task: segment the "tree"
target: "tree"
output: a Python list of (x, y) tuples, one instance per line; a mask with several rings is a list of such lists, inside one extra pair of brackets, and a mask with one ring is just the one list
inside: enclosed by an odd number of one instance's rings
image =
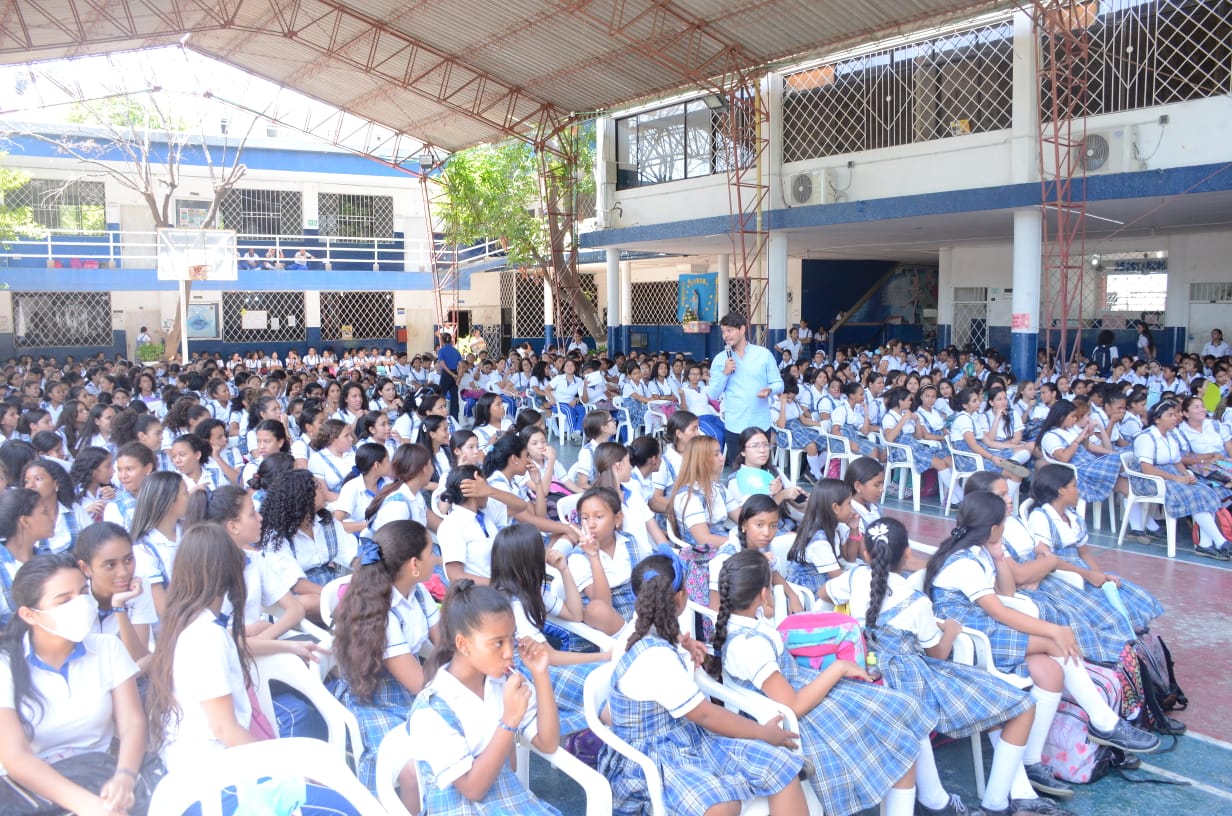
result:
[[(7, 202), (7, 194), (23, 187), (30, 180), (24, 172), (0, 166), (0, 244), (4, 244), (38, 228), (38, 224), (34, 222), (30, 207), (12, 205)], [(0, 153), (0, 162), (7, 154)]]
[[(499, 239), (505, 250), (509, 265), (547, 280), (558, 303), (558, 314), (572, 313), (591, 337), (606, 336), (597, 306), (583, 291), (576, 261), (577, 250), (575, 217), (577, 198), (594, 194), (592, 128), (564, 132), (541, 151), (522, 139), (468, 148), (449, 157), (439, 180), (444, 192), (439, 209), (446, 241), (462, 247)], [(562, 332), (571, 328), (557, 321)]]

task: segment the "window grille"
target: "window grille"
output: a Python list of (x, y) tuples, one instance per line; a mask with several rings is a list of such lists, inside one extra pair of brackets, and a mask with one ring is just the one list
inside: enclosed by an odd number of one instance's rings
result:
[(630, 325), (665, 325), (677, 323), (678, 287), (678, 280), (660, 281), (636, 282), (631, 284), (631, 308)]
[(988, 290), (984, 287), (953, 287), (953, 308), (952, 343), (960, 349), (972, 348), (980, 353), (988, 347)]
[[(753, 324), (754, 316), (750, 314), (751, 297), (750, 297), (752, 281), (740, 276), (731, 276), (728, 285), (729, 294), (728, 298), (729, 312), (742, 314), (748, 323)], [(718, 315), (720, 320), (725, 315)]]
[[(303, 291), (235, 292), (222, 292), (223, 318), (223, 342), (234, 343), (301, 342), (306, 340), (304, 297)], [(246, 312), (264, 312), (264, 317), (250, 318), (251, 328), (244, 328), (244, 320)]]
[(962, 30), (952, 31), (932, 39), (874, 51), (785, 76), (783, 119), (784, 161), (789, 162), (1009, 128), (1012, 122), (1012, 22), (1007, 18)]
[(543, 282), (534, 275), (526, 274), (518, 270), (506, 270), (501, 273), (501, 306), (511, 310), (513, 321), (511, 330), (513, 337), (533, 337), (542, 336), (544, 330), (543, 309)]
[[(1226, 95), (1232, 87), (1232, 64), (1228, 44), (1232, 39), (1232, 4), (1224, 1), (1170, 0), (1106, 0), (1076, 6), (1076, 12), (1089, 23), (1084, 32), (1088, 40), (1088, 56), (1078, 85), (1086, 84), (1086, 97), (1076, 100), (1075, 118), (1163, 105), (1193, 99)], [(1046, 80), (1041, 84), (1041, 106), (1046, 115), (1051, 109), (1051, 87)], [(1041, 51), (1041, 69), (1049, 67), (1049, 48)]]
[(1232, 303), (1232, 280), (1222, 282), (1195, 282), (1190, 284), (1190, 301), (1200, 303)]
[(113, 342), (111, 304), (110, 294), (106, 292), (12, 292), (12, 302), (16, 346), (22, 348), (96, 346), (111, 346)]
[[(1093, 253), (1085, 258), (1080, 280), (1076, 280), (1072, 267), (1068, 277), (1070, 309), (1067, 325), (1078, 328), (1105, 328), (1117, 330), (1131, 328), (1140, 320), (1145, 320), (1153, 327), (1159, 325), (1166, 307), (1168, 260), (1165, 250)], [(1060, 328), (1061, 319), (1058, 293), (1062, 291), (1060, 268), (1045, 268), (1041, 281), (1041, 322), (1049, 323), (1048, 328)], [(1055, 301), (1050, 308), (1049, 298)]]
[[(728, 162), (730, 135), (727, 107), (712, 108), (700, 99), (655, 109), (617, 120), (617, 188), (622, 189), (703, 176), (726, 171)], [(751, 161), (755, 151), (756, 123), (750, 121), (741, 125), (742, 161)]]
[(100, 233), (105, 230), (105, 184), (98, 181), (79, 181), (55, 179), (31, 179), (19, 188), (4, 194), (4, 205), (12, 207), (29, 207), (32, 219), (45, 229)]
[[(378, 292), (357, 291), (353, 292), (321, 292), (321, 327), (323, 340), (341, 340), (355, 338), (390, 339), (394, 337), (394, 314), (392, 293), (386, 291)], [(349, 326), (350, 338), (344, 337), (343, 326)]]
[(302, 212), (302, 194), (297, 191), (237, 188), (227, 191), (220, 205), (219, 214), (222, 228), (236, 230), (241, 235), (299, 235), (303, 233)]
[(393, 198), (389, 196), (323, 193), (318, 198), (320, 235), (349, 238), (393, 238)]

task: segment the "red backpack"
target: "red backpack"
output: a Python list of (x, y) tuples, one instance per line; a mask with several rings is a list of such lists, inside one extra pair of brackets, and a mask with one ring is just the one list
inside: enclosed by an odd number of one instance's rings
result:
[[(1222, 536), (1225, 541), (1232, 541), (1232, 511), (1225, 507), (1217, 510), (1214, 515), (1215, 522)], [(1200, 544), (1200, 528), (1195, 524), (1192, 530), (1193, 543), (1196, 546)]]

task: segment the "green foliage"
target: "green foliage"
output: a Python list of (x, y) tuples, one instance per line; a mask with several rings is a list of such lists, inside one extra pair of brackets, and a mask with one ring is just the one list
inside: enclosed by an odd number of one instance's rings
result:
[[(25, 173), (10, 168), (0, 167), (0, 243), (12, 240), (38, 229), (38, 224), (34, 222), (30, 206), (11, 206), (4, 203), (5, 195), (24, 186), (30, 180)], [(3, 160), (5, 154), (0, 153), (0, 160)]]
[(165, 348), (164, 344), (147, 343), (137, 347), (137, 359), (141, 362), (156, 362), (162, 360), (164, 356)]
[(107, 126), (121, 128), (183, 133), (190, 129), (189, 124), (181, 118), (166, 114), (154, 100), (147, 101), (136, 95), (110, 96), (101, 100), (74, 104), (67, 116), (68, 121), (78, 124)]

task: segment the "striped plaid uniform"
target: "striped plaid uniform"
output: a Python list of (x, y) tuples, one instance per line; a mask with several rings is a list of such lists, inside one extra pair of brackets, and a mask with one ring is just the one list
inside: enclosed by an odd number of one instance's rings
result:
[(853, 427), (845, 424), (841, 429), (842, 433), (858, 451), (862, 456), (876, 456), (876, 452), (879, 448), (872, 440), (862, 435)]
[[(1219, 494), (1210, 486), (1203, 484), (1183, 484), (1166, 479), (1165, 484), (1164, 504), (1167, 515), (1177, 518), (1189, 516), (1202, 512), (1215, 513), (1221, 505)], [(1160, 463), (1160, 449), (1157, 434), (1147, 431), (1143, 433), (1150, 436), (1154, 450), (1154, 467), (1175, 476), (1181, 476), (1176, 463)], [(1136, 494), (1147, 496), (1156, 496), (1156, 486), (1148, 480), (1128, 476)], [(1188, 449), (1183, 436), (1176, 433), (1182, 455)]]
[[(913, 765), (919, 750), (920, 740), (928, 734), (937, 717), (919, 701), (892, 689), (845, 678), (835, 685), (822, 701), (799, 719), (800, 745), (814, 769), (809, 778), (827, 816), (846, 816), (875, 806), (882, 800), (886, 791)], [(779, 670), (794, 689), (800, 690), (817, 676), (818, 672), (799, 665), (785, 648), (768, 633), (753, 627), (733, 627), (731, 637), (724, 645), (724, 655), (746, 638), (761, 638), (772, 644), (778, 657)], [(725, 682), (761, 694), (751, 683), (725, 675)]]
[[(914, 463), (914, 470), (921, 475), (932, 467), (932, 459), (944, 456), (943, 449), (931, 445), (925, 441), (916, 439), (913, 433), (900, 433), (894, 443), (910, 446), (912, 451)], [(902, 462), (904, 457), (902, 452), (893, 448), (888, 448), (888, 455), (891, 462)]]
[[(679, 554), (688, 565), (688, 572), (685, 582), (691, 599), (703, 605), (709, 605), (709, 563), (715, 553), (714, 549), (700, 549), (690, 528), (678, 517), (681, 539), (689, 546), (680, 550)], [(729, 532), (723, 522), (710, 522), (709, 529), (711, 534), (726, 537)], [(690, 486), (686, 489), (691, 496), (695, 496), (705, 506), (706, 498), (701, 492)], [(725, 495), (720, 484), (714, 500), (721, 505), (725, 504)]]
[[(587, 677), (593, 670), (602, 664), (598, 662), (559, 666), (549, 666), (549, 675), (553, 692), (558, 708), (560, 723), (560, 732), (562, 736), (583, 730), (587, 727), (584, 712), (584, 684)], [(514, 664), (516, 669), (523, 674), (528, 683), (533, 683), (533, 677), (522, 661), (519, 653), (515, 649)]]
[[(932, 586), (931, 597), (937, 617), (953, 619), (963, 626), (983, 632), (989, 640), (995, 666), (1001, 671), (1024, 677), (1029, 676), (1026, 659), (1029, 636), (1025, 633), (1010, 628), (992, 618), (978, 604), (972, 603), (962, 591)], [(969, 548), (952, 553), (946, 561), (946, 565), (957, 559), (979, 559)]]
[[(1116, 631), (1127, 635), (1125, 642), (1136, 640), (1137, 631), (1145, 630), (1154, 619), (1163, 615), (1165, 610), (1161, 603), (1146, 590), (1126, 579), (1121, 578), (1118, 592), (1131, 618), (1134, 631), (1127, 631), (1127, 623), (1119, 612), (1108, 601), (1101, 588), (1085, 583), (1079, 591), (1089, 599), (1087, 606), (1096, 606), (1105, 611), (1101, 617), (1109, 627), (1114, 617), (1120, 624)], [(1087, 532), (1084, 520), (1075, 516), (1075, 520), (1079, 527), (1080, 535), (1077, 543), (1067, 546), (1061, 546), (1059, 532), (1049, 514), (1043, 513), (1049, 525), (1054, 554), (1072, 564), (1090, 570), (1089, 566), (1080, 556), (1078, 547), (1087, 543)]]
[[(797, 447), (802, 448), (811, 442), (823, 447), (825, 443), (818, 428), (806, 426), (798, 417), (785, 421), (786, 429), (791, 432), (793, 441)], [(787, 447), (787, 435), (779, 435), (777, 439), (779, 447)]]
[[(951, 439), (950, 444), (952, 448), (978, 456), (979, 456), (964, 439), (956, 440)], [(998, 473), (1002, 471), (1001, 467), (990, 459), (982, 459), (983, 469)]]
[[(416, 761), (419, 782), (425, 814), (448, 814), (452, 816), (508, 816), (513, 813), (522, 816), (561, 816), (558, 810), (537, 798), (520, 783), (508, 763), (502, 763), (496, 779), (481, 802), (472, 802), (463, 795), (453, 783), (442, 788), (438, 785), (430, 765), (422, 761)], [(449, 727), (462, 734), (463, 729), (457, 716), (447, 703), (429, 686), (416, 699), (414, 709), (429, 708), (437, 713)], [(418, 739), (431, 739), (431, 735), (416, 735)]]
[(329, 687), (334, 696), (356, 716), (360, 729), (363, 746), (358, 765), (358, 777), (375, 794), (375, 774), (377, 751), (383, 738), (396, 727), (406, 722), (415, 697), (386, 670), (382, 668), (380, 680), (370, 702), (362, 702), (353, 694), (347, 681), (341, 677), (330, 681)]
[(116, 489), (116, 495), (111, 501), (117, 508), (123, 520), (123, 525), (127, 528), (131, 527), (133, 515), (137, 498), (122, 487)]
[(924, 653), (915, 634), (891, 626), (890, 622), (923, 594), (915, 592), (909, 598), (880, 614), (877, 627), (865, 633), (878, 657), (878, 664), (889, 687), (916, 700), (937, 717), (936, 730), (956, 739), (978, 733), (1005, 722), (1032, 708), (1034, 703), (1030, 695), (993, 676), (981, 669), (931, 657)]
[(805, 563), (789, 560), (787, 564), (786, 582), (801, 586), (816, 594), (819, 587), (828, 580), (828, 576), (820, 572), (817, 567), (810, 563)]
[[(679, 816), (703, 816), (707, 810), (721, 803), (771, 795), (784, 789), (801, 772), (802, 760), (798, 754), (757, 741), (727, 738), (710, 733), (683, 717), (675, 718), (659, 703), (635, 701), (619, 692), (618, 683), (635, 659), (648, 648), (663, 647), (677, 653), (675, 647), (653, 633), (641, 639), (619, 659), (613, 673), (609, 704), (613, 732), (657, 765), (663, 781), (663, 799), (668, 811)], [(613, 790), (613, 812), (625, 816), (640, 816), (648, 806), (644, 777), (637, 766), (605, 745), (599, 753), (599, 770), (608, 778)]]
[(1112, 493), (1121, 468), (1121, 462), (1118, 455), (1110, 454), (1099, 456), (1093, 453), (1084, 445), (1078, 445), (1070, 462), (1077, 470), (1077, 484), (1080, 497), (1087, 502), (1098, 502), (1108, 500)]

